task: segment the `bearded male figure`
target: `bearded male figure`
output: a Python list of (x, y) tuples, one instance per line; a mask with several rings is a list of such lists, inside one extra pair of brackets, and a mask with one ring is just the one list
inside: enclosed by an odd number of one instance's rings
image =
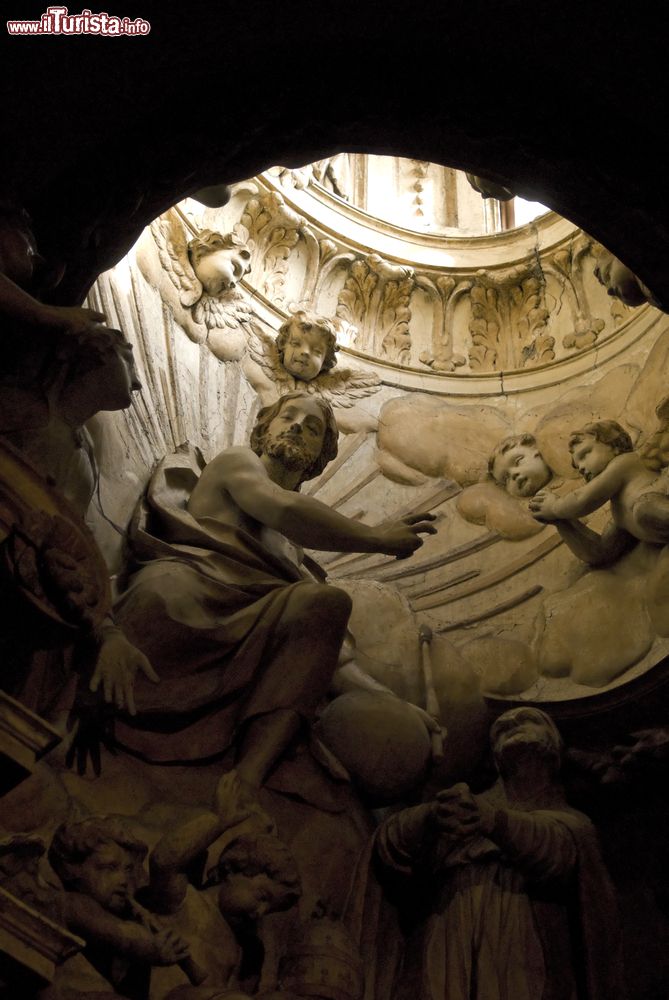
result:
[(300, 483), (317, 476), (337, 453), (337, 429), (330, 405), (319, 398), (294, 391), (260, 412), (249, 447), (225, 449), (199, 474), (187, 452), (166, 459), (154, 475), (133, 533), (135, 556), (142, 565), (115, 609), (118, 622), (151, 662), (161, 679), (158, 685), (136, 681), (136, 715), (126, 712), (117, 723), (117, 739), (127, 749), (152, 761), (205, 761), (235, 747), (237, 772), (244, 784), (259, 788), (328, 689), (337, 665), (351, 606), (347, 593), (309, 577), (300, 565), (300, 547), (349, 552), (378, 552), (407, 558), (422, 544), (421, 533), (435, 533), (431, 515), (417, 515), (374, 528), (340, 515), (317, 500), (298, 494)]

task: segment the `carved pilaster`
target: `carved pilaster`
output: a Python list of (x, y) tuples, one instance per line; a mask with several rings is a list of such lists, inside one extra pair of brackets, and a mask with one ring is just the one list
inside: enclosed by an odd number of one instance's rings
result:
[(285, 298), (284, 284), (288, 267), (288, 258), (306, 229), (306, 221), (288, 207), (278, 192), (270, 192), (248, 200), (239, 222), (233, 229), (252, 249), (253, 257), (250, 282), (272, 301), (276, 303), (283, 303)]
[(360, 333), (356, 345), (360, 350), (374, 354), (403, 365), (410, 364), (411, 340), (409, 325), (411, 318), (410, 299), (415, 283), (413, 269), (393, 264), (376, 254), (354, 260), (339, 296), (336, 313), (339, 318), (356, 327)]
[(476, 371), (505, 371), (540, 365), (555, 359), (554, 338), (548, 335), (546, 329), (550, 313), (545, 307), (544, 282), (535, 274), (514, 269), (500, 273), (479, 270), (470, 293), (471, 315), (469, 326), (472, 342), (469, 357), (471, 368)]
[(605, 321), (592, 313), (586, 290), (584, 262), (592, 249), (592, 241), (581, 232), (568, 246), (557, 251), (545, 265), (546, 272), (556, 274), (561, 280), (564, 295), (569, 305), (572, 314), (573, 330), (563, 337), (562, 344), (568, 351), (581, 351), (596, 344), (599, 334), (604, 330)]

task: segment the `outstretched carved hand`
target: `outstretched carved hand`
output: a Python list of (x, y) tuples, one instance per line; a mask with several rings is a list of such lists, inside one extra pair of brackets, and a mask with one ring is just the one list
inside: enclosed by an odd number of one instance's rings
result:
[(659, 727), (657, 728), (649, 728), (632, 733), (631, 737), (635, 742), (630, 746), (618, 745), (614, 747), (612, 752), (615, 759), (623, 766), (630, 763), (659, 762), (669, 762), (669, 727)]
[(436, 515), (426, 512), (410, 515), (398, 521), (383, 525), (379, 528), (380, 542), (379, 551), (389, 555), (394, 555), (398, 559), (408, 558), (424, 543), (421, 534), (436, 534), (437, 530), (433, 523), (436, 519)]
[(637, 731), (629, 735), (629, 743), (616, 745), (604, 751), (585, 751), (573, 748), (568, 751), (567, 757), (579, 770), (588, 772), (603, 785), (614, 786), (636, 783), (640, 781), (663, 782), (669, 769), (669, 727), (658, 727)]
[(101, 775), (101, 746), (104, 746), (113, 753), (114, 717), (112, 708), (104, 702), (99, 694), (91, 692), (85, 678), (80, 678), (74, 702), (67, 721), (67, 727), (70, 741), (67, 747), (65, 761), (68, 768), (76, 763), (77, 773), (82, 776), (86, 774), (89, 760), (95, 776)]
[(559, 519), (556, 508), (559, 499), (553, 492), (546, 490), (541, 490), (535, 496), (531, 498), (528, 505), (529, 509), (536, 520), (541, 522), (548, 523)]
[(115, 710), (123, 709), (135, 715), (134, 684), (136, 675), (139, 670), (153, 682), (158, 682), (159, 678), (144, 655), (126, 639), (121, 630), (115, 626), (108, 626), (103, 629), (102, 642), (98, 648), (94, 671), (89, 681), (89, 667), (82, 670), (73, 706), (68, 719), (67, 727), (71, 734), (71, 741), (66, 753), (66, 764), (69, 768), (76, 762), (77, 770), (80, 775), (85, 775), (89, 759), (95, 775), (101, 774), (101, 745), (113, 752), (114, 722)]
[(136, 714), (134, 695), (135, 677), (139, 671), (156, 684), (160, 680), (146, 656), (131, 643), (127, 639), (120, 629), (114, 627), (104, 631), (94, 672), (90, 682), (90, 691), (96, 693), (101, 685), (104, 701), (115, 705), (117, 709), (126, 710), (132, 715)]

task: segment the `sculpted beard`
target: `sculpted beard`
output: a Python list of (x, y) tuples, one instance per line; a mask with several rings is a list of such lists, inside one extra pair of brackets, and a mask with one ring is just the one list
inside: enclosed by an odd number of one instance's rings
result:
[(294, 471), (306, 469), (311, 463), (311, 458), (302, 439), (290, 434), (285, 434), (274, 440), (265, 439), (264, 450), (270, 457), (278, 459), (289, 469)]

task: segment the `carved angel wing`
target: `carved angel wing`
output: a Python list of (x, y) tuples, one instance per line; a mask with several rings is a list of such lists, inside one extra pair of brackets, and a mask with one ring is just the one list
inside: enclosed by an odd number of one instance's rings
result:
[(151, 231), (157, 247), (161, 264), (177, 290), (181, 304), (186, 308), (193, 306), (202, 297), (203, 289), (189, 261), (186, 237), (183, 228), (172, 211), (161, 216), (151, 224)]
[(308, 392), (320, 394), (336, 407), (348, 408), (354, 406), (357, 400), (374, 394), (381, 388), (381, 378), (375, 373), (366, 372), (358, 369), (344, 368), (335, 370), (319, 376), (311, 382), (303, 384)]
[(662, 399), (656, 408), (656, 415), (658, 419), (659, 426), (639, 448), (639, 455), (644, 463), (652, 470), (658, 472), (669, 467), (669, 396)]
[(241, 324), (249, 322), (253, 314), (252, 308), (239, 293), (234, 294), (228, 293), (224, 299), (213, 298), (205, 293), (196, 304), (193, 313), (195, 321), (204, 324), (209, 330), (217, 328), (227, 328), (237, 329)]

